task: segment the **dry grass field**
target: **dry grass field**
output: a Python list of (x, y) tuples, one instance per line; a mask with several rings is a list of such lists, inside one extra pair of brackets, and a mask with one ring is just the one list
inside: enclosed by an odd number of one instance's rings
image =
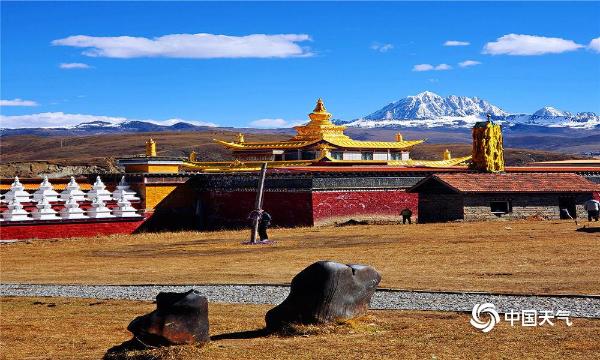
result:
[[(484, 359), (592, 359), (600, 353), (600, 344), (597, 340), (600, 329), (600, 320), (574, 319), (571, 328), (559, 322), (554, 326), (527, 328), (519, 326), (511, 327), (507, 322), (500, 322), (490, 333), (484, 334), (471, 327), (468, 314), (407, 311), (370, 311), (368, 316), (342, 325), (318, 329), (307, 327), (305, 333), (292, 336), (262, 335), (251, 332), (264, 327), (264, 315), (270, 306), (210, 304), (209, 312), (212, 341), (204, 348), (184, 346), (146, 352), (144, 359), (177, 359), (181, 360), (202, 359), (374, 359)], [(125, 328), (134, 317), (153, 310), (155, 306), (149, 302), (119, 301), (101, 301), (86, 299), (43, 298), (2, 298), (2, 314), (0, 346), (0, 359), (100, 359), (107, 349), (132, 337)]]
[(504, 293), (569, 294), (600, 294), (598, 275), (600, 271), (600, 236), (596, 233), (577, 232), (573, 221), (522, 221), (518, 222), (497, 222), (400, 225), (376, 225), (282, 229), (274, 229), (271, 234), (276, 244), (251, 246), (240, 244), (248, 238), (248, 231), (239, 231), (164, 233), (114, 236), (82, 239), (43, 240), (1, 246), (1, 283), (144, 284), (269, 283), (288, 283), (297, 272), (317, 260), (332, 260), (345, 263), (362, 263), (372, 265), (383, 275), (381, 286), (400, 289), (485, 291)]

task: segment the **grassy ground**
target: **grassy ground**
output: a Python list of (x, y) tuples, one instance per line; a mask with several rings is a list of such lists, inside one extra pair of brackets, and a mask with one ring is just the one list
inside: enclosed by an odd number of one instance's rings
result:
[(558, 294), (563, 293), (600, 294), (600, 257), (598, 233), (575, 232), (575, 223), (563, 221), (525, 221), (521, 222), (501, 222), (406, 225), (378, 225), (288, 229), (273, 230), (272, 237), (278, 242), (269, 246), (249, 246), (240, 244), (249, 234), (245, 231), (165, 233), (63, 240), (44, 240), (2, 246), (0, 282), (49, 283), (128, 284), (156, 283), (171, 284), (216, 283), (288, 283), (295, 274), (314, 261), (327, 259), (347, 263), (361, 263), (373, 265), (383, 274), (382, 287), (430, 290), (465, 290), (518, 293)]
[[(468, 314), (406, 311), (370, 311), (367, 317), (343, 325), (322, 329), (306, 328), (306, 333), (294, 336), (253, 336), (249, 331), (261, 329), (264, 325), (264, 315), (269, 306), (209, 304), (210, 332), (214, 341), (200, 349), (190, 346), (178, 347), (169, 351), (150, 352), (160, 359), (313, 359), (317, 358), (336, 359), (434, 359), (465, 358), (508, 359), (525, 358), (548, 359), (566, 358), (573, 359), (588, 359), (596, 357), (600, 351), (597, 335), (600, 331), (600, 320), (574, 319), (571, 328), (559, 322), (553, 327), (547, 325), (535, 328), (513, 327), (502, 321), (489, 333), (484, 334), (471, 327)], [(134, 317), (152, 310), (156, 306), (148, 302), (118, 301), (100, 301), (85, 299), (44, 298), (2, 298), (2, 315), (0, 345), (0, 359), (100, 359), (107, 349), (131, 338), (125, 327)]]

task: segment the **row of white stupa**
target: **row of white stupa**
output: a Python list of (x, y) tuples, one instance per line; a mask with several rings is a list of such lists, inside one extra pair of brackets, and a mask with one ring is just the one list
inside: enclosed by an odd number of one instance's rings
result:
[(83, 192), (73, 177), (71, 177), (70, 182), (60, 194), (53, 190), (53, 186), (49, 181), (46, 175), (38, 188), (33, 194), (27, 193), (17, 176), (11, 185), (10, 190), (4, 194), (0, 200), (3, 202), (9, 202), (13, 200), (20, 203), (27, 202), (40, 202), (44, 197), (50, 202), (62, 201), (66, 202), (72, 197), (77, 201), (93, 201), (96, 197), (104, 201), (119, 200), (123, 197), (130, 201), (139, 200), (134, 191), (131, 190), (123, 175), (114, 192), (109, 192), (99, 176), (97, 178), (91, 189), (86, 193)]
[[(23, 187), (16, 177), (10, 191), (5, 194), (8, 201), (8, 210), (3, 211), (1, 221), (55, 220), (62, 219), (76, 219), (126, 217), (140, 217), (136, 209), (131, 206), (130, 199), (137, 200), (134, 192), (130, 190), (123, 177), (116, 190), (112, 194), (106, 190), (99, 176), (90, 192), (97, 190), (92, 198), (91, 208), (85, 211), (79, 207), (78, 201), (85, 201), (85, 195), (72, 177), (66, 190), (59, 195), (54, 191), (46, 176), (37, 193), (44, 187), (46, 191), (51, 190), (54, 196), (50, 197), (43, 193), (36, 198), (37, 206), (30, 212), (24, 210), (21, 202), (29, 202), (29, 199), (20, 201), (19, 198), (25, 198)], [(64, 202), (64, 207), (58, 212), (52, 208), (50, 201), (62, 201), (68, 194), (68, 199)], [(111, 210), (105, 204), (104, 199), (110, 200), (114, 199), (117, 195), (117, 207)], [(72, 193), (66, 193), (71, 186)]]

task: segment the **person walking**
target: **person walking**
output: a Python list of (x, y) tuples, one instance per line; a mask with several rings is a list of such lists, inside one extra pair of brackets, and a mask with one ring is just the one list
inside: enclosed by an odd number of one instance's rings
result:
[(271, 224), (272, 217), (269, 213), (263, 210), (260, 215), (259, 221), (258, 232), (260, 240), (260, 241), (264, 241), (268, 240), (268, 236), (267, 231), (268, 228)]
[(599, 221), (600, 213), (600, 201), (594, 199), (590, 199), (584, 203), (584, 208), (588, 213), (588, 221), (591, 222), (593, 218), (594, 220), (595, 221)]
[(408, 208), (406, 208), (401, 211), (402, 220), (404, 225), (408, 221), (409, 224), (412, 224), (411, 218), (412, 216), (412, 211)]

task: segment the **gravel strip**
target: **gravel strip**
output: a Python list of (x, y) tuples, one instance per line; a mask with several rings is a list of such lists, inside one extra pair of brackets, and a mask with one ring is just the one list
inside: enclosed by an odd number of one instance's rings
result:
[[(393, 290), (378, 290), (372, 300), (371, 309), (432, 310), (470, 312), (476, 303), (493, 303), (500, 313), (525, 310), (550, 311), (554, 312), (561, 310), (570, 311), (570, 316), (577, 317), (600, 318), (600, 296), (545, 296), (501, 295), (473, 293), (424, 292)], [(5, 284), (0, 284), (0, 296), (67, 297), (105, 299), (148, 300), (154, 300), (157, 294), (162, 291), (182, 292), (193, 288), (208, 297), (209, 301), (219, 303), (262, 304), (278, 304), (284, 300), (289, 292), (289, 286), (266, 285), (76, 285)]]

